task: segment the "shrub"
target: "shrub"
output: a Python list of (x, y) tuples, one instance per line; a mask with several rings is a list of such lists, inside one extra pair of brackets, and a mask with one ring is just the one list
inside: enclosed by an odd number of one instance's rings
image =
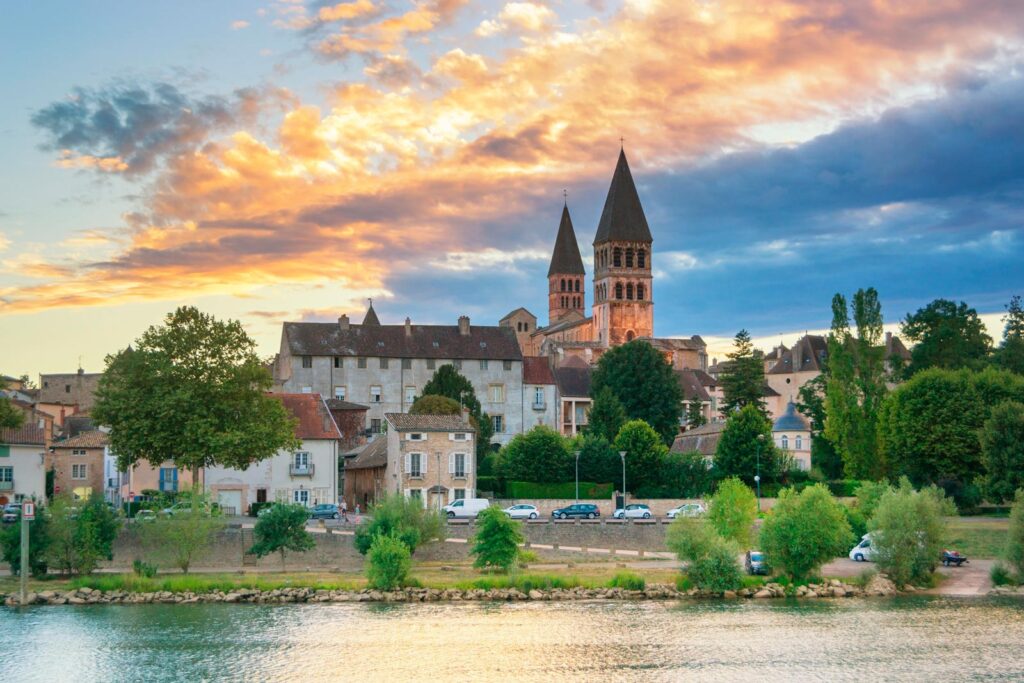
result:
[(609, 581), (607, 585), (611, 588), (619, 588), (627, 590), (644, 590), (646, 586), (646, 582), (643, 577), (631, 572), (618, 572)]
[(1024, 489), (1019, 489), (1016, 493), (1015, 501), (1011, 509), (1007, 538), (1004, 556), (1020, 582), (1024, 583)]
[(864, 481), (855, 489), (856, 505), (866, 521), (871, 519), (881, 498), (892, 487), (886, 482), (878, 482)]
[(518, 565), (521, 567), (527, 567), (530, 563), (535, 563), (539, 561), (539, 557), (536, 552), (524, 549), (520, 549), (518, 556)]
[(46, 559), (47, 563), (65, 573), (88, 574), (95, 569), (99, 561), (112, 558), (112, 550), (120, 522), (101, 496), (94, 494), (83, 504), (64, 495), (56, 496), (49, 508), (50, 513)]
[(280, 552), (283, 571), (285, 569), (286, 559), (286, 551), (304, 552), (313, 549), (316, 545), (313, 538), (305, 528), (309, 515), (308, 511), (304, 506), (277, 503), (257, 519), (254, 530), (255, 542), (249, 551), (261, 558), (274, 552)]
[(864, 484), (860, 480), (852, 479), (846, 479), (844, 480), (837, 480), (829, 481), (827, 485), (831, 493), (837, 497), (851, 497), (855, 495), (858, 488)]
[[(48, 531), (47, 515), (41, 510), (37, 512), (35, 520), (29, 523), (29, 570), (32, 576), (37, 577), (45, 576), (48, 568), (47, 561), (47, 551), (50, 538)], [(3, 560), (9, 564), (12, 575), (20, 574), (21, 552), (21, 523), (20, 514), (17, 522), (0, 530), (0, 546), (2, 550)]]
[(362, 555), (367, 554), (376, 536), (383, 535), (396, 537), (406, 544), (411, 555), (421, 543), (444, 539), (445, 522), (438, 510), (427, 510), (419, 500), (406, 497), (400, 494), (390, 494), (383, 497), (369, 512), (371, 516), (363, 520), (357, 528), (355, 534), (355, 546)]
[(478, 494), (482, 492), (490, 492), (496, 497), (501, 498), (506, 496), (503, 480), (495, 476), (481, 476), (477, 476), (477, 490)]
[(687, 563), (687, 575), (695, 586), (703, 590), (719, 592), (727, 590), (733, 590), (741, 586), (742, 579), (737, 559), (737, 550), (734, 545), (717, 535), (713, 527), (699, 519), (679, 517), (671, 524), (666, 535), (666, 544), (683, 562)]
[(406, 580), (411, 567), (411, 553), (406, 543), (394, 535), (381, 535), (374, 538), (369, 549), (366, 573), (369, 585), (380, 590), (390, 590), (400, 586)]
[(475, 557), (474, 568), (496, 568), (506, 572), (515, 565), (519, 550), (518, 544), (524, 541), (520, 528), (520, 523), (511, 519), (499, 508), (489, 507), (480, 512), (477, 519), (477, 531), (474, 537), (471, 552)]
[(899, 586), (912, 582), (928, 582), (938, 562), (944, 544), (945, 530), (942, 499), (936, 490), (914, 491), (909, 481), (905, 477), (898, 488), (887, 491), (880, 500), (876, 511), (869, 524), (877, 565)]
[(707, 518), (719, 535), (743, 546), (749, 542), (751, 526), (757, 514), (757, 500), (753, 491), (736, 477), (723, 480), (711, 500)]
[(262, 502), (255, 502), (250, 504), (249, 511), (249, 516), (254, 517), (258, 517), (259, 513), (262, 509), (267, 508), (275, 504), (273, 501), (266, 501)]
[(563, 482), (575, 480), (575, 463), (569, 448), (569, 441), (558, 432), (541, 424), (527, 432), (515, 436), (501, 451), (498, 463), (498, 474), (509, 480), (541, 482)]
[[(514, 481), (507, 481), (506, 486), (506, 494), (513, 499), (573, 499), (575, 495), (575, 482), (541, 483)], [(615, 485), (610, 483), (604, 484), (580, 481), (579, 486), (580, 498), (585, 499), (609, 499), (614, 491)]]
[(855, 507), (851, 507), (844, 505), (842, 508), (852, 532), (855, 540), (860, 539), (867, 533), (867, 520), (860, 508)]
[(152, 578), (156, 576), (158, 570), (157, 565), (145, 562), (139, 559), (135, 559), (133, 562), (133, 572), (138, 576), (145, 578)]
[(1013, 578), (1009, 569), (1003, 564), (998, 562), (990, 568), (990, 578), (994, 586), (1009, 585), (1013, 583)]
[(158, 516), (155, 520), (137, 526), (140, 541), (147, 551), (163, 561), (171, 564), (187, 574), (191, 565), (208, 551), (214, 542), (216, 535), (227, 525), (223, 518), (206, 512), (209, 508), (207, 497), (201, 494), (193, 499), (194, 503), (188, 511), (179, 512), (172, 516)]
[(761, 530), (761, 544), (772, 566), (779, 568), (794, 580), (805, 579), (814, 573), (827, 561), (843, 553), (854, 538), (843, 508), (822, 485), (814, 485), (799, 493), (789, 489), (782, 491), (778, 501), (765, 521)]

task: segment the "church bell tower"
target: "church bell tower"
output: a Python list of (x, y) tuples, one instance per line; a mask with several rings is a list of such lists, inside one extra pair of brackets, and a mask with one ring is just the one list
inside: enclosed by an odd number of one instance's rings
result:
[(585, 271), (568, 208), (565, 204), (563, 210), (548, 273), (549, 293), (549, 325), (553, 324), (574, 311), (584, 318), (585, 290)]

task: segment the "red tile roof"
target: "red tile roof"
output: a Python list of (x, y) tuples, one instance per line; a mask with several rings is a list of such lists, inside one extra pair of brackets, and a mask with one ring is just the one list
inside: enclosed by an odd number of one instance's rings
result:
[(98, 430), (87, 431), (82, 432), (75, 436), (52, 444), (53, 448), (72, 448), (76, 449), (93, 448), (101, 448), (109, 444), (109, 439), (107, 434)]
[(296, 437), (302, 440), (311, 439), (341, 439), (342, 436), (324, 401), (319, 394), (273, 394), (272, 396), (281, 400), (285, 407), (299, 421), (296, 427)]
[(544, 385), (555, 385), (555, 380), (548, 359), (544, 357), (524, 356), (523, 384)]
[(12, 445), (33, 445), (46, 446), (46, 430), (30, 424), (27, 419), (25, 424), (19, 428), (15, 429), (7, 428), (0, 430), (0, 443)]

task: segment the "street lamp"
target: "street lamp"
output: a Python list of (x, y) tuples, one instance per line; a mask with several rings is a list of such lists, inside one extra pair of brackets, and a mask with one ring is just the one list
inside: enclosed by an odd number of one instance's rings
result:
[(757, 435), (756, 464), (756, 473), (754, 478), (757, 490), (757, 509), (759, 514), (761, 510), (760, 505), (761, 494), (760, 491), (760, 469), (759, 458), (761, 447), (765, 439), (765, 435), (763, 433)]
[(582, 452), (578, 450), (574, 452), (575, 458), (575, 502), (578, 503), (579, 501), (579, 458), (581, 453)]
[(441, 481), (441, 451), (436, 451), (437, 469), (437, 506), (439, 513), (442, 508)]
[(626, 475), (625, 462), (627, 451), (620, 451), (619, 454), (622, 461), (622, 499), (623, 519), (625, 519), (626, 495)]

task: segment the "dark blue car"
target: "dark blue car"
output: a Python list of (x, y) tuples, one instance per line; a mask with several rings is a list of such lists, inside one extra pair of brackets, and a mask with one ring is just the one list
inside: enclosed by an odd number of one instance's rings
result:
[(575, 504), (560, 508), (552, 511), (552, 517), (557, 519), (580, 518), (592, 519), (600, 516), (600, 512), (597, 506), (593, 504)]

